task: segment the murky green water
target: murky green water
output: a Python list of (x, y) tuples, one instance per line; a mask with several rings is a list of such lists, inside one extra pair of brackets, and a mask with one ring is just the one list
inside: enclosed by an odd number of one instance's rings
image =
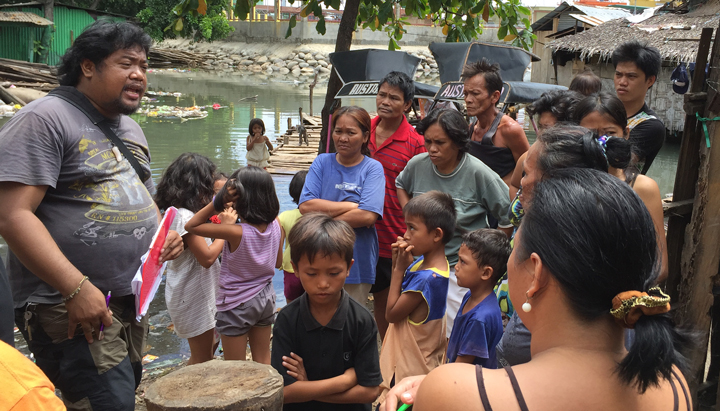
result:
[[(299, 119), (298, 108), (302, 106), (305, 111), (309, 111), (308, 79), (288, 77), (286, 81), (279, 77), (251, 76), (232, 73), (224, 75), (201, 73), (150, 73), (149, 78), (149, 90), (183, 93), (180, 97), (158, 97), (156, 101), (149, 104), (184, 106), (211, 106), (217, 103), (224, 107), (217, 110), (208, 107), (208, 116), (203, 119), (182, 122), (178, 119), (170, 120), (136, 115), (132, 116), (142, 127), (149, 143), (152, 160), (153, 179), (157, 182), (166, 166), (180, 154), (190, 151), (202, 154), (213, 160), (221, 171), (229, 174), (245, 164), (245, 140), (248, 134), (248, 125), (251, 119), (257, 117), (264, 121), (267, 135), (273, 140), (284, 133), (288, 126), (288, 118), (296, 125)], [(164, 300), (164, 288), (161, 288), (149, 311), (152, 326), (148, 340), (149, 354), (161, 356), (158, 362), (171, 361), (189, 353), (187, 342), (176, 337), (168, 327), (170, 323)], [(658, 182), (662, 194), (671, 193), (674, 182), (679, 145), (666, 143), (656, 159), (649, 174)], [(276, 188), (282, 211), (296, 207), (288, 195), (289, 176), (275, 176)], [(320, 83), (315, 89), (313, 104), (315, 114), (321, 110), (325, 93), (325, 84)], [(282, 274), (277, 272), (273, 282), (279, 307), (284, 305)], [(348, 102), (361, 105), (371, 110), (375, 107), (373, 98)], [(18, 347), (26, 351), (25, 343), (18, 332), (16, 340)], [(5, 258), (6, 246), (0, 237), (0, 254)], [(244, 101), (240, 99), (254, 96), (258, 98)], [(0, 118), (0, 127), (8, 120)]]

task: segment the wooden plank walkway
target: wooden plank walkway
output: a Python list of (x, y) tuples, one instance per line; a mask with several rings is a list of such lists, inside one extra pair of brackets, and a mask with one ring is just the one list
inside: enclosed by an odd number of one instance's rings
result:
[(321, 120), (319, 116), (309, 116), (303, 112), (303, 122), (307, 132), (309, 145), (298, 146), (299, 137), (295, 125), (286, 131), (286, 133), (276, 139), (275, 148), (272, 152), (267, 169), (271, 174), (279, 174), (292, 175), (301, 170), (308, 170), (313, 161), (317, 156), (318, 147), (320, 142), (320, 135), (322, 124)]

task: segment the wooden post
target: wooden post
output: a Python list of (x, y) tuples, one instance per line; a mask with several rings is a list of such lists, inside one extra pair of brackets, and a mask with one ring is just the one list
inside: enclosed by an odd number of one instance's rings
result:
[[(698, 334), (696, 339), (697, 345), (689, 354), (690, 372), (687, 377), (691, 392), (696, 400), (698, 387), (703, 381), (708, 345), (708, 338), (711, 320), (710, 313), (714, 299), (712, 291), (713, 286), (718, 279), (718, 270), (720, 263), (720, 189), (720, 128), (716, 122), (709, 122), (708, 126), (709, 136), (712, 143), (710, 149), (703, 143), (706, 141), (702, 126), (698, 123), (696, 136), (683, 136), (683, 148), (694, 145), (684, 143), (686, 138), (693, 138), (700, 141), (694, 144), (699, 154), (699, 166), (697, 184), (692, 183), (692, 188), (697, 187), (690, 224), (683, 231), (685, 236), (680, 263), (680, 271), (682, 275), (679, 282), (675, 316), (679, 323), (693, 327)], [(718, 38), (715, 43), (710, 66), (715, 68), (720, 62), (718, 51)], [(714, 117), (719, 115), (710, 109), (713, 98), (707, 98), (703, 117)], [(707, 81), (715, 85), (720, 79), (720, 70), (711, 69)], [(693, 80), (693, 90), (699, 90), (704, 82), (701, 75), (696, 84), (697, 74)], [(702, 72), (705, 60), (696, 72)], [(703, 29), (703, 39), (707, 32)], [(697, 59), (700, 63), (701, 51)]]
[[(705, 139), (701, 137), (702, 127), (697, 121), (695, 115), (697, 111), (702, 112), (702, 106), (691, 105), (686, 107), (685, 123), (678, 162), (673, 194), (673, 203), (679, 202), (694, 198), (698, 178), (699, 156), (700, 143)], [(681, 255), (685, 239), (685, 229), (690, 220), (690, 214), (672, 213), (669, 218), (668, 223), (667, 245), (668, 249), (668, 277), (666, 285), (666, 289), (674, 301), (678, 301), (680, 284), (683, 280), (683, 275), (681, 271)], [(711, 40), (713, 28), (703, 29), (696, 60), (696, 67), (705, 67)], [(684, 99), (689, 103), (693, 95), (702, 91), (704, 80), (704, 70), (698, 68), (694, 74), (689, 92)], [(713, 47), (713, 56), (717, 53), (720, 42), (716, 40)]]
[[(313, 81), (309, 86), (309, 98), (310, 102), (309, 109), (309, 115), (313, 117), (313, 92), (315, 85), (316, 87), (319, 71), (318, 69), (315, 69), (314, 77)], [(302, 117), (301, 120), (302, 122)]]
[(283, 379), (272, 366), (249, 361), (226, 361), (214, 360), (186, 367), (160, 378), (147, 389), (145, 399), (148, 411), (216, 411), (233, 410), (256, 411), (281, 411), (283, 407)]

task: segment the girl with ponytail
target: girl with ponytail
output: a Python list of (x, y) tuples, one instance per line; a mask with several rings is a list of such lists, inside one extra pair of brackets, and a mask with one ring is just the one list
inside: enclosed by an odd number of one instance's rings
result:
[[(495, 370), (488, 370), (465, 364), (448, 364), (437, 368), (424, 378), (414, 377), (399, 382), (389, 396), (383, 411), (395, 411), (395, 398), (414, 403), (414, 411), (445, 409), (498, 410), (516, 409), (540, 411), (562, 409), (617, 410), (621, 409), (690, 411), (692, 407), (688, 386), (680, 371), (686, 366), (682, 353), (689, 341), (676, 330), (668, 314), (670, 307), (669, 299), (655, 284), (659, 267), (657, 238), (651, 217), (640, 199), (627, 184), (605, 172), (590, 169), (565, 168), (550, 171), (534, 185), (532, 198), (526, 206), (527, 212), (515, 238), (515, 247), (508, 261), (510, 298), (525, 303), (519, 315), (532, 333), (532, 358), (527, 364)], [(635, 340), (629, 350), (625, 348), (624, 335), (627, 328), (635, 329)]]

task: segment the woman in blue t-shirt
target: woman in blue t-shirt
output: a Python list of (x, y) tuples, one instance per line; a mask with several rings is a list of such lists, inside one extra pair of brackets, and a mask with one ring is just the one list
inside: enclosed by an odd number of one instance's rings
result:
[(370, 116), (363, 108), (353, 106), (339, 108), (333, 115), (331, 127), (336, 153), (320, 154), (314, 161), (309, 170), (300, 200), (299, 208), (302, 214), (313, 212), (321, 212), (348, 223), (354, 228), (356, 239), (354, 250), (354, 263), (345, 284), (345, 290), (357, 301), (362, 304), (366, 304), (370, 288), (375, 280), (375, 269), (378, 257), (378, 239), (374, 224), (377, 219), (382, 217), (385, 191), (385, 180), (382, 164), (370, 158), (368, 146), (371, 126)]

